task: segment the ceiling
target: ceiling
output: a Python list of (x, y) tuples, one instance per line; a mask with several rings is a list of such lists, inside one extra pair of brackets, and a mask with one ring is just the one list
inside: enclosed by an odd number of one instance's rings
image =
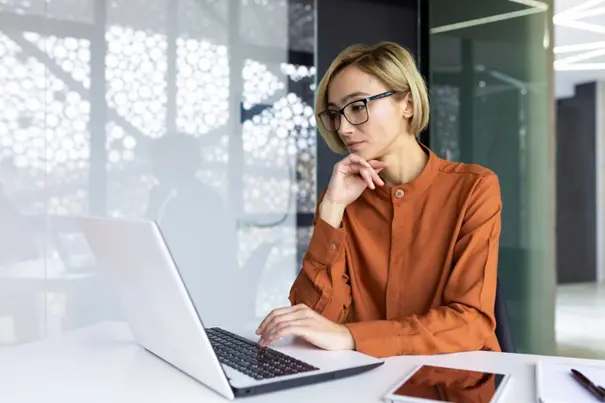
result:
[(555, 75), (557, 97), (563, 97), (572, 95), (576, 84), (598, 80), (605, 80), (605, 0), (555, 0), (555, 15), (554, 19), (555, 29), (554, 33)]

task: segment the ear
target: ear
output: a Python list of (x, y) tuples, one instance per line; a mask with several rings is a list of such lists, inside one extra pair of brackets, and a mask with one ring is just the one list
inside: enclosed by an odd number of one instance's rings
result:
[(413, 100), (411, 95), (412, 94), (408, 92), (405, 97), (402, 101), (401, 103), (402, 109), (402, 116), (408, 119), (412, 117), (413, 115)]

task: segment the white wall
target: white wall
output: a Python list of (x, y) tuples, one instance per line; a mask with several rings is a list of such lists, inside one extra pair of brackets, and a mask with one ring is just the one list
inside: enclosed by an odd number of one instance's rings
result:
[[(173, 0), (58, 0), (0, 1), (0, 181), (2, 188), (0, 207), (0, 346), (24, 343), (121, 316), (112, 291), (73, 222), (73, 215), (88, 214), (158, 219), (203, 316), (226, 316), (230, 305), (238, 307), (236, 320), (260, 317), (274, 307), (287, 303), (287, 292), (297, 270), (297, 235), (308, 235), (308, 230), (296, 228), (294, 212), (313, 211), (315, 200), (315, 132), (306, 88), (314, 81), (313, 71), (288, 66), (288, 2), (219, 1)], [(240, 123), (240, 102), (248, 107), (263, 103), (271, 106), (256, 119)], [(313, 43), (313, 10), (302, 8), (297, 11), (308, 43)], [(297, 187), (295, 170), (302, 179)], [(278, 223), (266, 228), (257, 224)], [(289, 90), (296, 79), (297, 88)]]

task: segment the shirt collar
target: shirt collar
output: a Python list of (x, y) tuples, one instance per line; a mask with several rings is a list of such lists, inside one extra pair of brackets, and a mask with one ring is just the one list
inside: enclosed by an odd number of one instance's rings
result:
[(431, 150), (426, 146), (419, 142), (419, 145), (428, 156), (427, 164), (418, 177), (408, 183), (392, 186), (385, 184), (384, 186), (376, 188), (376, 193), (387, 200), (398, 201), (402, 201), (414, 198), (424, 193), (432, 183), (440, 170), (441, 164), (441, 159)]

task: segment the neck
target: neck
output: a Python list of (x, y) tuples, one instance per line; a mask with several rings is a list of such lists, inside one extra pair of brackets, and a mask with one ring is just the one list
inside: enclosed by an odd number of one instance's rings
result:
[(405, 134), (398, 137), (396, 142), (390, 148), (390, 150), (380, 159), (388, 165), (380, 175), (387, 184), (393, 186), (407, 183), (417, 178), (422, 172), (428, 161), (428, 156), (420, 146), (414, 136)]

